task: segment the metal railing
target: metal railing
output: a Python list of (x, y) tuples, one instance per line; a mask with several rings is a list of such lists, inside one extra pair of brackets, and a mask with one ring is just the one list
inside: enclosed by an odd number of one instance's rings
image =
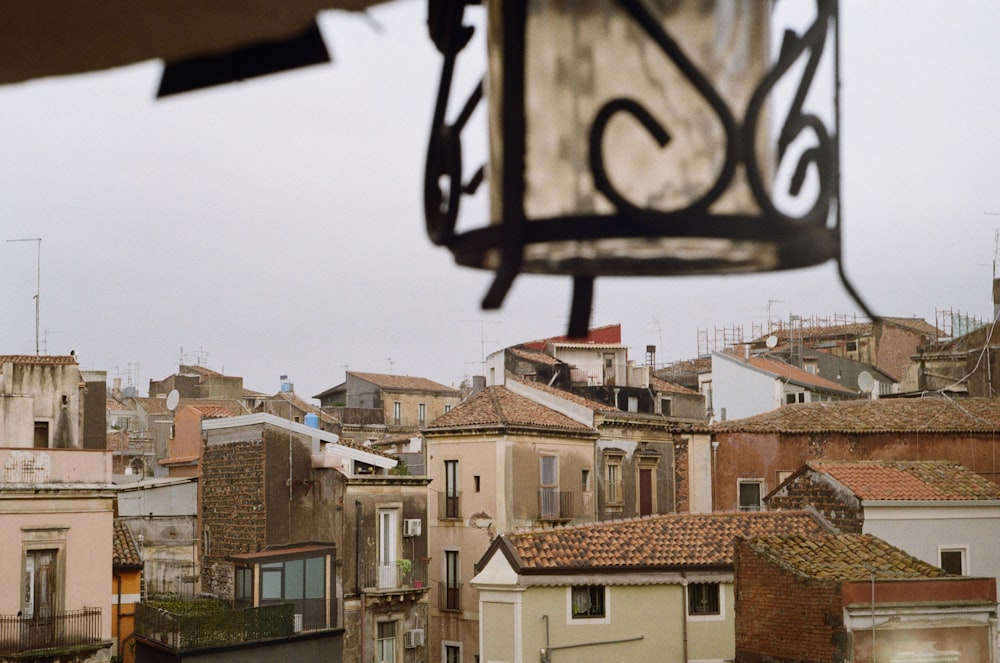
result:
[(452, 520), (461, 519), (461, 492), (453, 494), (449, 494), (445, 491), (438, 491), (438, 520)]
[(290, 636), (294, 633), (294, 605), (290, 603), (255, 608), (235, 609), (218, 609), (187, 614), (178, 614), (143, 603), (135, 605), (136, 617), (136, 632), (143, 637), (179, 651)]
[(540, 488), (538, 492), (538, 506), (539, 520), (560, 520), (571, 519), (577, 515), (576, 493), (571, 491), (561, 491), (555, 488)]
[(0, 654), (8, 654), (38, 650), (81, 645), (101, 642), (101, 608), (92, 607), (56, 613), (48, 617), (25, 617), (9, 615), (0, 615)]
[(376, 562), (363, 563), (360, 570), (361, 576), (359, 584), (362, 590), (366, 592), (384, 592), (402, 589), (418, 589), (426, 587), (427, 575), (427, 566), (425, 562), (417, 561), (412, 563), (411, 569), (407, 572), (394, 562), (390, 564), (383, 565)]
[(462, 583), (454, 583), (450, 584), (446, 581), (438, 581), (438, 606), (440, 610), (447, 611), (460, 611), (462, 604), (461, 598), (462, 594)]

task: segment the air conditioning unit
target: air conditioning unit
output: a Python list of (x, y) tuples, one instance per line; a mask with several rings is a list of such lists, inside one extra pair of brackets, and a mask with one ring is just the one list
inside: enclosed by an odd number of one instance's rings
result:
[(424, 646), (425, 638), (425, 634), (423, 629), (412, 629), (404, 632), (404, 648), (411, 649)]
[(403, 533), (404, 537), (415, 537), (421, 535), (422, 527), (422, 521), (419, 519), (404, 519), (403, 524)]

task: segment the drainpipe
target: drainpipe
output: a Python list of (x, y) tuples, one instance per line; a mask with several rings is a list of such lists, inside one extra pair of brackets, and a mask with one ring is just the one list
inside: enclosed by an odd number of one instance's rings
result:
[(118, 573), (114, 571), (113, 576), (117, 584), (116, 622), (116, 641), (117, 639), (116, 650), (118, 656), (122, 656), (121, 645), (122, 645), (121, 636), (121, 621), (122, 617), (121, 612), (122, 588), (123, 581), (122, 576)]
[(682, 580), (681, 585), (682, 589), (681, 596), (682, 608), (681, 613), (682, 619), (683, 641), (683, 656), (682, 660), (688, 662), (688, 636), (687, 613), (687, 601), (688, 583), (685, 572), (681, 574)]
[(712, 455), (711, 495), (711, 508), (712, 512), (715, 512), (717, 508), (716, 490), (717, 478), (717, 453), (719, 445), (719, 441), (714, 439), (711, 441)]
[(359, 634), (360, 654), (360, 660), (363, 662), (367, 660), (364, 655), (365, 645), (366, 599), (362, 591), (362, 586), (361, 571), (362, 567), (361, 560), (361, 549), (362, 535), (361, 531), (362, 519), (362, 505), (360, 500), (355, 500), (355, 541), (356, 590), (360, 604), (360, 630)]

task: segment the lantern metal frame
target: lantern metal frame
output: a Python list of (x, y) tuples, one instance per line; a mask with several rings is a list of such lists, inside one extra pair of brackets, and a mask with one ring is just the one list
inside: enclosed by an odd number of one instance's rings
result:
[[(594, 278), (602, 274), (665, 275), (704, 274), (795, 269), (836, 260), (841, 283), (867, 315), (875, 319), (846, 277), (841, 256), (839, 188), (839, 16), (837, 0), (816, 0), (816, 19), (800, 34), (786, 30), (777, 56), (753, 91), (741, 123), (719, 93), (640, 0), (614, 0), (656, 44), (713, 109), (725, 133), (724, 158), (716, 180), (707, 191), (681, 209), (666, 210), (639, 208), (614, 186), (605, 166), (602, 138), (611, 118), (623, 113), (640, 123), (661, 148), (668, 146), (670, 134), (641, 103), (626, 97), (612, 98), (596, 113), (588, 135), (589, 165), (595, 188), (616, 208), (613, 214), (579, 214), (547, 218), (527, 218), (524, 205), (526, 140), (525, 71), (526, 0), (507, 0), (502, 3), (503, 88), (501, 101), (503, 198), (499, 223), (457, 234), (456, 227), (462, 196), (474, 193), (485, 179), (485, 165), (464, 181), (462, 134), (484, 95), (484, 82), (479, 83), (452, 122), (446, 120), (457, 56), (468, 44), (475, 29), (464, 24), (465, 7), (480, 4), (477, 0), (429, 0), (428, 25), (432, 40), (444, 58), (427, 155), (424, 200), (427, 231), (432, 242), (450, 249), (459, 265), (491, 269), (489, 255), (499, 253), (494, 280), (482, 302), (483, 309), (498, 309), (521, 268), (526, 245), (564, 241), (645, 238), (701, 238), (756, 242), (772, 246), (778, 264), (764, 268), (734, 264), (731, 259), (657, 260), (651, 271), (638, 271), (625, 260), (621, 267), (597, 273), (581, 261), (560, 272), (572, 275), (574, 284), (568, 336), (585, 336), (589, 324)], [(788, 183), (788, 194), (798, 196), (810, 168), (817, 169), (819, 188), (811, 208), (795, 217), (779, 209), (765, 179), (755, 147), (767, 99), (777, 84), (805, 56), (805, 64), (787, 114), (777, 133), (777, 161), (784, 158), (791, 143), (805, 131), (811, 131), (816, 144), (801, 152)], [(833, 52), (833, 117), (829, 124), (803, 107), (831, 35)], [(760, 214), (716, 214), (709, 209), (729, 188), (741, 165)]]

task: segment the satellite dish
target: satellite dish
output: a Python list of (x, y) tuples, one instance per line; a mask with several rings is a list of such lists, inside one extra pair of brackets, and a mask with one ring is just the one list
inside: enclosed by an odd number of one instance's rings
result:
[(171, 411), (175, 411), (179, 403), (180, 397), (178, 390), (174, 389), (167, 395), (166, 402), (167, 409)]
[(765, 342), (767, 349), (771, 349), (775, 348), (778, 342), (778, 338), (774, 335), (769, 335)]
[(858, 376), (857, 381), (859, 389), (866, 394), (871, 394), (875, 386), (875, 381), (872, 375), (867, 371), (862, 371)]

